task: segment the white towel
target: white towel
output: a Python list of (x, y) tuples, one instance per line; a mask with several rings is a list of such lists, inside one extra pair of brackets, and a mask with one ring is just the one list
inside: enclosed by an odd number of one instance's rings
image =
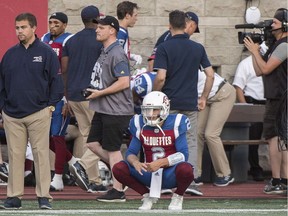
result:
[(162, 178), (163, 168), (160, 168), (160, 169), (152, 173), (151, 179), (150, 190), (150, 197), (156, 198), (160, 198), (161, 192), (162, 182)]

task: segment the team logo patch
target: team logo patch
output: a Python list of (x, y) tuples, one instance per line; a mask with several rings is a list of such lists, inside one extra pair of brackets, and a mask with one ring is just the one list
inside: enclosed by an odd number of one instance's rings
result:
[(33, 62), (42, 62), (42, 56), (36, 56), (34, 57), (33, 58)]

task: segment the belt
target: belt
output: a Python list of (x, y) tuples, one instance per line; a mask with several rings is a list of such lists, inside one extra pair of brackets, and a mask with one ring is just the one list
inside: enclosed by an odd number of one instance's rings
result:
[(227, 82), (228, 81), (224, 80), (219, 84), (218, 89), (215, 94), (217, 94), (221, 89)]
[(257, 100), (250, 96), (244, 96), (247, 103), (258, 104), (263, 104), (263, 105), (267, 102), (264, 100)]

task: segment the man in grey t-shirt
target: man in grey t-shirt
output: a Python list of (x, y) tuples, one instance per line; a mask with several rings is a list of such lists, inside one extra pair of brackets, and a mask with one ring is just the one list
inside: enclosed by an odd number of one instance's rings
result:
[[(106, 17), (98, 21), (98, 27), (96, 31), (97, 35), (97, 40), (103, 42), (103, 50), (94, 67), (91, 78), (91, 85), (94, 88), (86, 89), (92, 93), (86, 98), (90, 100), (90, 109), (95, 111), (89, 136), (87, 142), (88, 148), (96, 154), (112, 168), (116, 162), (120, 162), (123, 158), (120, 149), (124, 132), (128, 127), (130, 119), (134, 113), (132, 94), (130, 87), (130, 74), (128, 58), (123, 49), (119, 44), (116, 38), (117, 33), (119, 30), (119, 24), (116, 18), (107, 15)], [(126, 201), (125, 195), (123, 191), (122, 184), (113, 177), (113, 188), (103, 195), (97, 198), (98, 201), (109, 202), (122, 202)]]

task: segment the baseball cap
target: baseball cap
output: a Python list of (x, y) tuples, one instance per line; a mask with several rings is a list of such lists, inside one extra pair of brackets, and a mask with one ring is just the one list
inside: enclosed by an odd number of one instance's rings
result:
[(119, 29), (119, 23), (117, 19), (115, 17), (111, 16), (106, 16), (102, 18), (98, 20), (97, 19), (97, 23), (104, 25), (109, 25), (114, 28), (115, 28), (118, 33)]
[(52, 19), (56, 19), (62, 22), (63, 23), (68, 23), (68, 18), (66, 14), (62, 12), (57, 12), (53, 13), (50, 17), (49, 20)]
[(282, 22), (282, 21), (286, 22), (288, 21), (287, 18), (288, 20), (287, 14), (287, 12), (288, 14), (287, 9), (283, 8), (279, 8), (279, 10), (278, 8), (274, 15), (274, 19), (275, 18), (280, 21)]
[(186, 12), (185, 14), (186, 18), (187, 18), (193, 21), (197, 24), (197, 28), (196, 28), (195, 32), (199, 33), (200, 32), (199, 29), (198, 25), (199, 23), (199, 19), (197, 15), (193, 12)]
[(81, 14), (82, 21), (83, 20), (97, 20), (95, 19), (99, 18), (100, 14), (99, 9), (95, 6), (92, 5), (88, 6), (82, 9)]

